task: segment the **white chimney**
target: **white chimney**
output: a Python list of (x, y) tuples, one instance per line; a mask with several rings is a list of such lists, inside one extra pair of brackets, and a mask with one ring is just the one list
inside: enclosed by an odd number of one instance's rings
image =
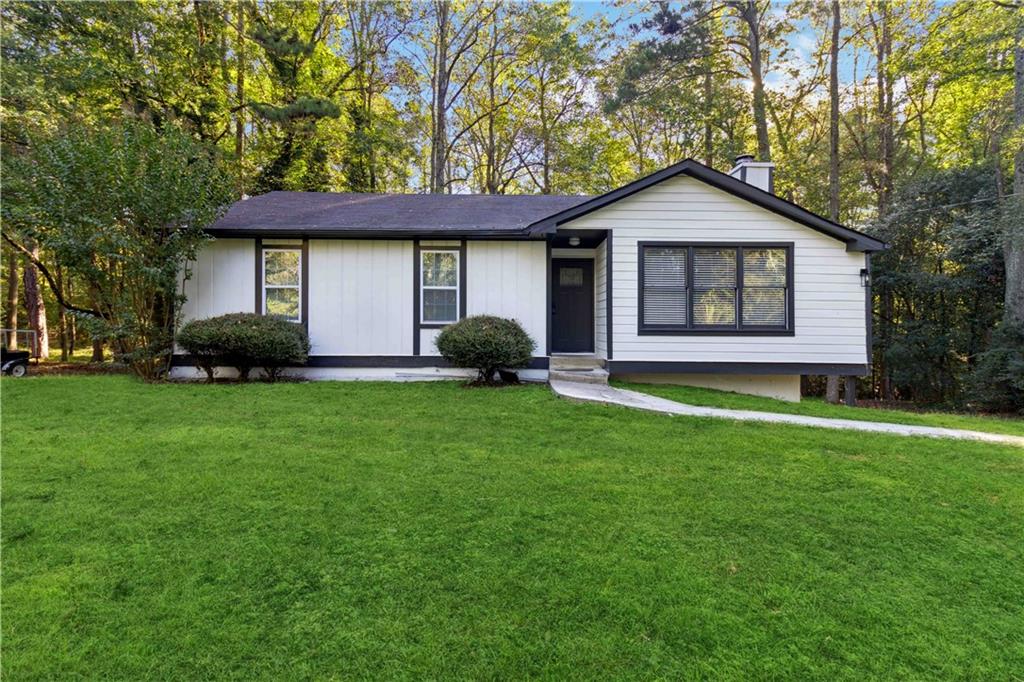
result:
[(761, 162), (755, 161), (753, 155), (744, 154), (736, 157), (734, 166), (727, 174), (731, 176), (767, 192), (774, 193), (774, 172), (775, 164), (770, 162)]

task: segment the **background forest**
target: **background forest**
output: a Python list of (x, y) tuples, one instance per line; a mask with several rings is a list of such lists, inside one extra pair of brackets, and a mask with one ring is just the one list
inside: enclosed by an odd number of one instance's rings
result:
[[(210, 152), (222, 182), (200, 200), (207, 203), (280, 189), (359, 192), (600, 193), (690, 156), (725, 171), (741, 151), (777, 163), (777, 194), (889, 242), (892, 249), (874, 258), (874, 373), (861, 387), (863, 394), (928, 404), (1022, 409), (1024, 402), (1024, 6), (1017, 0), (828, 2), (731, 0), (597, 3), (436, 0), (418, 3), (345, 0), (179, 2), (7, 2), (2, 5), (2, 143), (5, 182), (40, 187), (61, 168), (60, 155), (39, 153), (86, 131), (109, 131), (132, 120), (130, 145), (106, 138), (110, 156), (131, 148), (161, 159), (178, 149), (184, 196), (203, 193), (200, 176), (188, 180), (197, 154)], [(100, 359), (114, 334), (92, 316), (124, 266), (118, 259), (95, 260), (87, 226), (58, 240), (36, 239), (5, 206), (3, 269), (4, 327), (35, 328), (45, 349), (66, 358), (87, 346)], [(77, 200), (95, 201), (93, 189), (81, 187)], [(83, 276), (83, 262), (106, 279)], [(32, 187), (8, 195), (13, 205)], [(174, 141), (153, 141), (173, 131)]]

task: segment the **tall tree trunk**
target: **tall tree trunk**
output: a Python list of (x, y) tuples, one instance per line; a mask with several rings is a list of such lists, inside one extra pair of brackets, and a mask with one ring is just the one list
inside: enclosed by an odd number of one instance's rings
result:
[[(13, 330), (17, 328), (18, 324), (19, 302), (19, 257), (13, 249), (8, 249), (8, 269), (6, 307), (6, 321), (7, 327)], [(13, 350), (17, 348), (17, 333), (12, 331), (6, 338), (6, 345), (8, 350)]]
[(497, 21), (495, 20), (491, 27), (491, 40), (489, 48), (487, 76), (488, 80), (488, 104), (489, 110), (486, 117), (487, 123), (486, 162), (486, 186), (485, 193), (490, 194), (498, 194), (499, 174), (497, 166), (496, 119), (496, 108), (497, 104), (496, 87), (497, 74), (496, 53), (500, 49), (499, 42)]
[[(26, 262), (24, 270), (24, 284), (26, 308), (28, 313), (28, 321), (30, 328), (36, 332), (36, 339), (34, 351), (37, 356), (44, 360), (48, 358), (49, 352), (49, 341), (45, 305), (36, 267)], [(39, 258), (38, 246), (32, 245), (33, 258)]]
[[(69, 341), (68, 343), (69, 355), (73, 357), (76, 348), (77, 336), (77, 330), (76, 317), (73, 315), (68, 318), (68, 331)], [(67, 282), (66, 295), (66, 300), (72, 300), (74, 295), (73, 286), (73, 278), (69, 277)], [(62, 311), (64, 312), (64, 306), (61, 306)]]
[[(1019, 145), (1014, 157), (1013, 197), (1009, 203), (1009, 215), (1005, 218), (1006, 232), (1004, 244), (1005, 278), (1004, 317), (1005, 322), (1017, 325), (1024, 324), (1024, 145)], [(1024, 131), (1024, 22), (1020, 22), (1018, 26), (1014, 56), (1014, 115), (1015, 129), (1018, 135)]]
[(839, 0), (832, 0), (832, 25), (830, 51), (830, 81), (829, 85), (830, 107), (830, 144), (829, 167), (829, 214), (832, 221), (839, 222), (839, 183), (840, 161), (839, 157), (840, 135), (839, 125), (840, 119), (839, 87), (838, 68), (841, 21)]
[[(103, 339), (91, 334), (92, 348), (91, 362), (104, 362), (104, 350), (105, 344)], [(91, 289), (90, 303), (95, 310), (100, 310), (99, 301), (99, 297), (95, 289)]]
[(541, 124), (542, 152), (542, 183), (541, 194), (551, 194), (551, 136), (550, 127), (547, 115), (546, 100), (546, 79), (542, 75), (539, 86), (539, 117)]
[(826, 381), (826, 402), (833, 404), (838, 404), (840, 401), (840, 377), (836, 375), (828, 375)]
[[(836, 223), (839, 219), (839, 172), (840, 168), (839, 151), (839, 122), (840, 118), (838, 66), (840, 33), (840, 6), (838, 0), (832, 0), (831, 7), (832, 14), (831, 27), (829, 96), (830, 100), (830, 142), (829, 165), (829, 216)], [(838, 375), (828, 375), (826, 381), (826, 401), (836, 405), (840, 398), (840, 380)]]
[[(68, 325), (68, 318), (66, 309), (62, 306), (58, 306), (58, 324), (59, 340), (61, 351), (61, 362), (67, 362), (69, 358), (69, 343), (70, 337)], [(54, 274), (56, 285), (63, 292), (65, 291), (64, 274), (64, 269), (59, 266), (55, 268)]]
[(703, 111), (704, 119), (703, 134), (704, 158), (705, 165), (712, 166), (714, 159), (714, 149), (712, 117), (712, 99), (713, 95), (712, 66), (709, 59), (705, 59), (705, 66), (706, 68), (703, 79), (703, 92), (704, 102)]
[(741, 17), (748, 29), (748, 44), (752, 85), (753, 105), (753, 114), (757, 143), (757, 155), (759, 161), (771, 161), (770, 141), (768, 132), (766, 98), (763, 79), (763, 68), (761, 54), (761, 45), (760, 14), (756, 0), (746, 0), (741, 7), (740, 12)]
[(245, 77), (246, 61), (245, 50), (246, 46), (244, 34), (245, 28), (245, 13), (244, 0), (239, 0), (237, 7), (236, 79), (236, 104), (237, 110), (235, 114), (235, 149), (238, 183), (238, 192), (240, 196), (244, 193), (244, 167), (243, 160), (245, 141)]
[(877, 118), (879, 134), (879, 164), (878, 213), (880, 218), (886, 215), (891, 202), (893, 191), (894, 139), (893, 116), (893, 86), (889, 71), (889, 59), (891, 51), (890, 7), (887, 0), (881, 0), (878, 5), (879, 17), (875, 23), (876, 37), (876, 62)]
[(430, 166), (430, 193), (442, 193), (446, 190), (447, 166), (447, 102), (450, 77), (448, 59), (449, 26), (451, 6), (449, 0), (437, 0), (435, 4), (437, 33), (433, 57), (433, 72), (432, 115)]

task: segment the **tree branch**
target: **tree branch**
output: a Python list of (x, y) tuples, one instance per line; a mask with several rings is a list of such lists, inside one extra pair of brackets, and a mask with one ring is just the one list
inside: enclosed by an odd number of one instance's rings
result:
[(58, 303), (66, 309), (72, 311), (90, 315), (95, 317), (104, 318), (105, 316), (97, 310), (79, 307), (68, 302), (63, 298), (63, 293), (53, 277), (47, 268), (32, 252), (24, 246), (16, 242), (5, 232), (1, 234), (4, 240), (21, 253), (41, 272), (48, 283)]

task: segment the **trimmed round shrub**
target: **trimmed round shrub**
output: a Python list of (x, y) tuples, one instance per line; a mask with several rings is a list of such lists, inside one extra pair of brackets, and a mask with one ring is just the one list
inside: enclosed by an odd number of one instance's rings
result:
[(530, 361), (536, 344), (517, 321), (493, 316), (480, 315), (468, 317), (443, 329), (437, 337), (436, 345), (442, 356), (453, 366), (476, 369), (478, 373), (477, 381), (490, 383), (498, 370), (511, 370), (526, 367)]
[(214, 372), (217, 365), (222, 363), (224, 328), (222, 317), (218, 317), (194, 320), (187, 323), (180, 329), (177, 335), (177, 343), (192, 356), (197, 366), (206, 372), (208, 382), (214, 382)]
[(178, 336), (178, 343), (196, 358), (197, 364), (205, 370), (210, 381), (213, 377), (213, 368), (219, 365), (235, 367), (241, 381), (246, 381), (253, 367), (263, 368), (267, 380), (276, 381), (284, 367), (305, 364), (309, 351), (309, 343), (306, 331), (302, 326), (277, 317), (248, 313), (232, 313), (225, 315), (191, 322), (183, 326)]

